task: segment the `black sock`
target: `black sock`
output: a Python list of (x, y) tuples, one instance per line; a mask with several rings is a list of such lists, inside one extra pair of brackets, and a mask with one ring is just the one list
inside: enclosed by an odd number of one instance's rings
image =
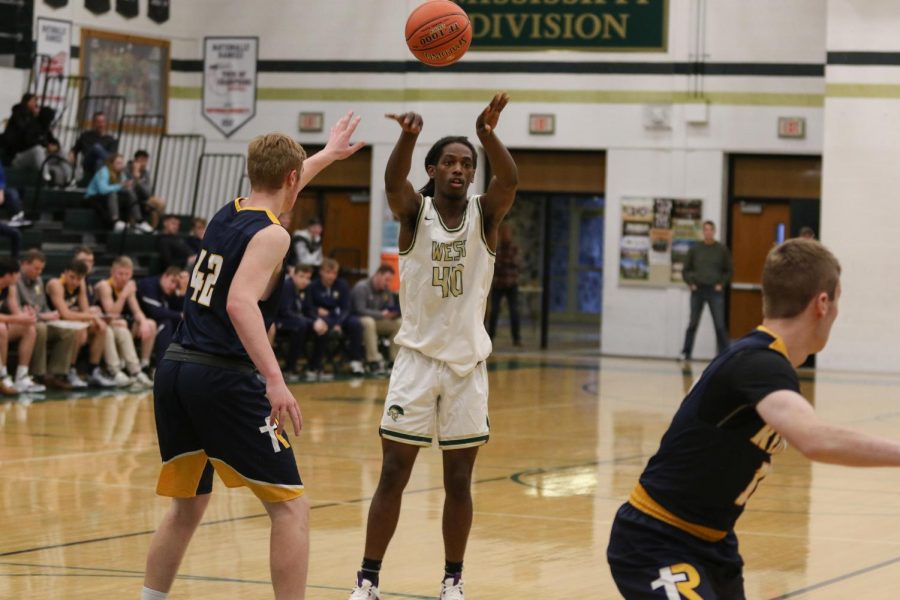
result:
[(381, 560), (377, 560), (366, 558), (364, 558), (362, 563), (361, 570), (363, 578), (369, 580), (376, 588), (379, 583), (379, 575), (382, 562)]
[(445, 561), (445, 578), (452, 578), (456, 574), (461, 573), (463, 568), (463, 561), (457, 562)]

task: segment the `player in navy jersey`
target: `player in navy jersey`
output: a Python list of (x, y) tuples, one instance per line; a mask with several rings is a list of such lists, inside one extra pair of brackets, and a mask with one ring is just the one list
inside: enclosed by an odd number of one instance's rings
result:
[(155, 418), (163, 464), (156, 493), (174, 498), (150, 545), (142, 600), (166, 598), (188, 544), (208, 504), (214, 469), (228, 487), (248, 486), (262, 502), (272, 522), (271, 545), (271, 575), (276, 599), (304, 599), (308, 558), (308, 505), (300, 476), (283, 424), (289, 418), (297, 435), (303, 423), (297, 402), (287, 387), (267, 336), (279, 301), (290, 237), (277, 216), (292, 209), (300, 189), (325, 167), (356, 152), (364, 143), (349, 144), (360, 118), (349, 113), (333, 127), (326, 148), (307, 160), (303, 149), (288, 136), (273, 133), (255, 138), (249, 145), (247, 167), (252, 190), (248, 198), (238, 198), (223, 206), (209, 223), (191, 277), (184, 309), (184, 318), (157, 370), (154, 383)]
[(771, 457), (790, 443), (810, 460), (854, 466), (900, 466), (900, 443), (860, 434), (852, 430), (819, 422), (810, 404), (799, 393), (799, 383), (795, 370), (809, 355), (824, 349), (837, 314), (840, 294), (840, 265), (833, 255), (817, 241), (794, 239), (774, 248), (767, 257), (762, 278), (764, 320), (761, 326), (731, 346), (711, 363), (683, 401), (627, 502), (620, 508), (613, 523), (607, 555), (614, 580), (626, 600), (744, 599), (742, 562), (733, 528), (748, 500), (771, 467)]

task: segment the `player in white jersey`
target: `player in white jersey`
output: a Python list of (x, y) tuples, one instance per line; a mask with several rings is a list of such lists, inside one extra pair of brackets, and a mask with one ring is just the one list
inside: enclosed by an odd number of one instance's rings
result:
[(400, 347), (392, 374), (381, 425), (383, 460), (380, 482), (370, 505), (363, 564), (350, 600), (371, 600), (380, 598), (378, 587), (381, 562), (398, 523), (401, 499), (420, 447), (431, 446), (435, 433), (443, 453), (445, 499), (443, 517), (443, 532), (446, 561), (440, 599), (459, 600), (463, 598), (461, 577), (463, 558), (472, 520), (471, 476), (478, 449), (490, 437), (487, 410), (488, 380), (484, 361), (491, 352), (491, 342), (484, 327), (485, 310), (493, 272), (499, 225), (514, 202), (518, 176), (515, 161), (495, 133), (500, 114), (510, 97), (499, 92), (477, 118), (476, 131), (494, 173), (483, 196), (468, 196), (468, 189), (474, 179), (477, 159), (476, 148), (464, 137), (445, 137), (435, 143), (424, 160), (429, 183), (417, 192), (408, 180), (412, 155), (424, 121), (419, 114), (386, 115), (400, 124), (402, 131), (386, 167), (385, 180), (388, 203), (400, 223), (400, 299), (403, 322), (395, 340)]

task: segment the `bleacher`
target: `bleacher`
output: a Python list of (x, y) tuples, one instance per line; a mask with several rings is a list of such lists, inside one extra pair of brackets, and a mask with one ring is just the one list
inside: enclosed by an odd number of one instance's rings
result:
[[(135, 278), (159, 272), (161, 267), (156, 245), (156, 236), (131, 232), (115, 233), (104, 223), (94, 205), (85, 199), (83, 190), (73, 189), (50, 189), (40, 186), (34, 173), (25, 173), (9, 168), (7, 174), (8, 182), (23, 192), (23, 203), (27, 218), (33, 222), (32, 226), (22, 229), (22, 249), (40, 248), (47, 256), (46, 274), (58, 274), (72, 260), (73, 248), (85, 244), (95, 250), (96, 266), (92, 279), (105, 276), (113, 259), (118, 255), (127, 254), (135, 261)], [(0, 237), (0, 252), (10, 250), (8, 240)], [(182, 218), (185, 235), (189, 226), (189, 219)]]

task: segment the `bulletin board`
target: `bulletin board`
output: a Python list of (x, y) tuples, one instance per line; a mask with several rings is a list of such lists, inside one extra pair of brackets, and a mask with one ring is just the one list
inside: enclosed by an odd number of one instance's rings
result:
[(661, 197), (625, 197), (621, 203), (621, 226), (619, 284), (642, 286), (667, 286), (683, 283), (682, 270), (690, 247), (702, 239), (702, 200)]

